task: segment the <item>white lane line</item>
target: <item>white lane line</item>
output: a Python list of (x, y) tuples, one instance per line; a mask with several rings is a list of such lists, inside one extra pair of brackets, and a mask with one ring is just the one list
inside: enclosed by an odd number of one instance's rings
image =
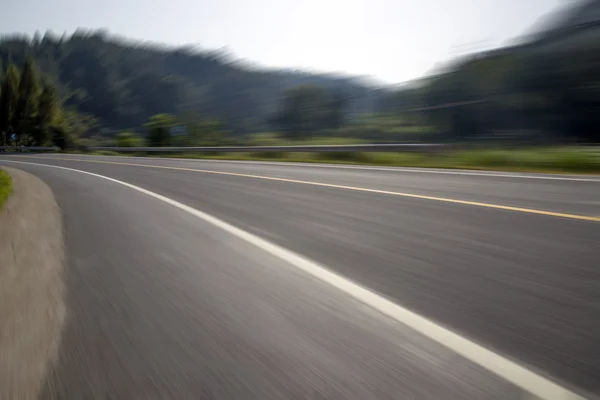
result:
[(584, 398), (542, 376), (435, 323), (422, 316), (388, 300), (348, 279), (334, 273), (318, 263), (234, 226), (220, 219), (164, 196), (129, 183), (102, 175), (76, 169), (52, 165), (3, 159), (0, 162), (6, 162), (50, 167), (89, 175), (122, 185), (164, 202), (190, 214), (256, 246), (320, 280), (342, 291), (363, 303), (435, 341), (508, 381), (540, 399), (555, 400), (583, 400)]
[[(189, 159), (183, 158), (149, 157), (104, 156), (100, 156), (76, 154), (61, 154), (61, 156), (74, 156), (95, 157), (135, 159), (142, 160), (146, 159), (150, 160), (195, 162), (216, 163), (243, 164), (266, 165), (270, 165), (294, 167), (347, 169), (350, 170), (400, 172), (413, 173), (476, 176), (505, 178), (528, 179), (553, 180), (569, 181), (590, 182), (600, 183), (600, 178), (596, 177), (568, 176), (559, 176), (538, 174), (511, 173), (490, 171), (485, 172), (458, 170), (424, 169), (408, 167), (388, 167), (360, 166), (336, 164), (288, 162), (262, 161), (229, 160), (207, 159)], [(52, 154), (47, 156), (52, 159)]]

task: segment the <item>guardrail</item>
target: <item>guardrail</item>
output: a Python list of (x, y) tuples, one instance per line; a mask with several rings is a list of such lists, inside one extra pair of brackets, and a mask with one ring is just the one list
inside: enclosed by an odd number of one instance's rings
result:
[(0, 146), (0, 151), (12, 151), (10, 152), (19, 151), (58, 151), (59, 149), (58, 147), (32, 146)]
[(306, 152), (310, 153), (329, 152), (396, 152), (432, 150), (438, 148), (447, 147), (443, 144), (406, 143), (404, 144), (367, 144), (345, 145), (305, 145), (283, 146), (225, 146), (181, 147), (87, 147), (88, 150), (93, 151), (137, 152), (148, 152), (167, 153), (188, 152), (192, 153), (229, 152)]
[[(107, 147), (95, 146), (85, 147), (84, 151), (137, 152), (160, 153), (220, 153), (243, 152), (299, 152), (314, 153), (337, 152), (405, 152), (409, 151), (420, 152), (433, 150), (446, 147), (449, 145), (441, 144), (407, 143), (401, 144), (362, 144), (340, 145), (301, 145), (279, 146), (213, 146), (191, 147)], [(58, 147), (9, 146), (8, 146), (0, 146), (0, 151), (11, 152), (46, 151), (60, 151)]]

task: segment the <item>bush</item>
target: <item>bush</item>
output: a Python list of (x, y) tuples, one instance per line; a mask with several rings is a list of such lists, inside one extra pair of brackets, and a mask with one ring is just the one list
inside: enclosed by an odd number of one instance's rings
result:
[(380, 152), (375, 153), (367, 153), (370, 158), (372, 163), (380, 165), (401, 166), (405, 166), (409, 167), (414, 166), (419, 166), (423, 164), (427, 161), (427, 156), (421, 153), (403, 152), (394, 153)]
[(99, 150), (92, 153), (95, 155), (114, 156), (118, 156), (123, 154), (114, 151), (106, 150)]
[(116, 143), (117, 147), (144, 147), (144, 139), (134, 133), (125, 131), (120, 133), (116, 137)]
[(0, 170), (0, 208), (1, 208), (12, 191), (12, 181), (10, 177), (6, 171)]
[(364, 162), (366, 163), (370, 162), (371, 158), (367, 153), (355, 152), (343, 151), (341, 152), (329, 152), (317, 153), (316, 158), (323, 160), (339, 161), (350, 162), (355, 162), (359, 163)]
[(501, 150), (471, 150), (469, 151), (459, 152), (453, 156), (459, 160), (463, 164), (467, 166), (503, 167), (513, 164), (512, 163), (513, 156), (511, 151)]
[(583, 148), (542, 148), (538, 149), (517, 149), (495, 150), (472, 150), (459, 152), (449, 156), (459, 165), (470, 167), (509, 168), (518, 169), (549, 171), (562, 171), (577, 172), (596, 171), (600, 170), (600, 154), (596, 151)]
[(272, 152), (264, 151), (262, 152), (253, 152), (249, 155), (253, 158), (278, 159), (281, 159), (286, 157), (286, 153), (284, 152)]
[(600, 152), (583, 148), (557, 148), (555, 149), (550, 149), (519, 151), (514, 151), (514, 164), (532, 168), (549, 169), (561, 171), (583, 172), (600, 170)]
[(57, 147), (58, 147), (63, 151), (74, 148), (76, 144), (75, 140), (64, 128), (60, 127), (51, 127), (52, 137), (52, 144)]

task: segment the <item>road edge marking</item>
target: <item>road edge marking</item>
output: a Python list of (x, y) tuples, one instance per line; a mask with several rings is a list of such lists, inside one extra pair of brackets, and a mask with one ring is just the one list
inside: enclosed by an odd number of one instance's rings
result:
[(0, 161), (49, 167), (81, 173), (103, 179), (137, 191), (173, 206), (221, 229), (269, 253), (327, 284), (334, 287), (366, 305), (396, 321), (405, 325), (502, 378), (538, 398), (549, 400), (584, 400), (585, 398), (520, 365), (513, 361), (459, 335), (410, 310), (403, 307), (354, 282), (335, 273), (318, 263), (285, 248), (235, 226), (216, 217), (167, 197), (132, 184), (99, 174), (67, 167), (30, 162), (7, 160)]
[[(179, 167), (119, 162), (96, 160), (68, 159), (55, 157), (51, 159), (62, 161), (71, 161), (93, 163), (118, 165), (148, 168), (162, 169), (182, 171), (249, 178), (301, 184), (355, 191), (388, 195), (457, 204), (474, 206), (483, 208), (494, 209), (563, 218), (596, 222), (600, 222), (600, 217), (576, 214), (565, 213), (521, 207), (496, 204), (433, 196), (366, 188), (309, 181), (250, 174)], [(32, 158), (49, 160), (45, 157), (27, 156), (19, 156), (23, 158)]]

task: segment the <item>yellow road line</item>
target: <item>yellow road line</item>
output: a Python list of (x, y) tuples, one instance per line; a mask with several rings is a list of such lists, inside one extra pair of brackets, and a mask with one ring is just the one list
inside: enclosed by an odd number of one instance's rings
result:
[(68, 158), (25, 156), (19, 156), (19, 158), (33, 158), (49, 160), (75, 161), (93, 163), (109, 164), (150, 168), (174, 170), (232, 176), (284, 182), (317, 186), (372, 193), (373, 193), (428, 200), (496, 209), (534, 214), (587, 221), (600, 222), (600, 217), (581, 215), (526, 208), (463, 200), (433, 196), (421, 195), (409, 193), (391, 191), (333, 184), (318, 182), (299, 180), (266, 176), (249, 174), (208, 170), (188, 168), (156, 165), (131, 163), (111, 161), (91, 160)]

